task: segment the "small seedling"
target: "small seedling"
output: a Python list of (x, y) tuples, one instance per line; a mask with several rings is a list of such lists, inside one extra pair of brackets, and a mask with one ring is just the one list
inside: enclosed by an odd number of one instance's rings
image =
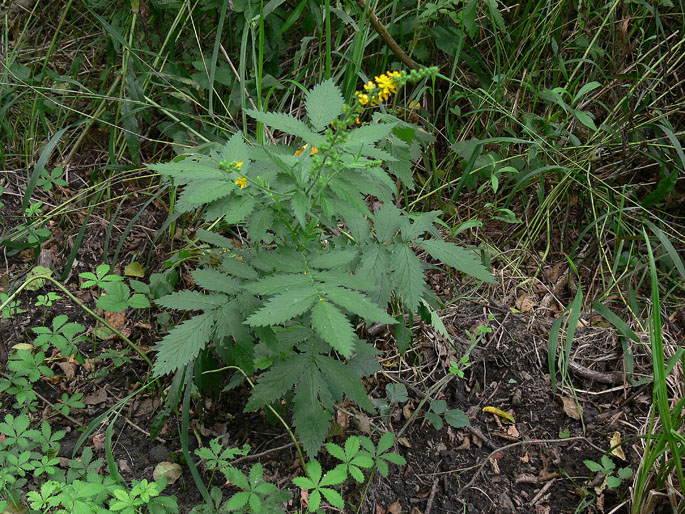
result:
[(621, 483), (632, 476), (632, 468), (626, 467), (616, 469), (616, 465), (608, 455), (603, 455), (599, 463), (591, 460), (584, 460), (584, 463), (589, 470), (594, 473), (602, 473), (606, 477), (605, 481), (606, 485), (609, 489), (614, 489), (620, 486)]

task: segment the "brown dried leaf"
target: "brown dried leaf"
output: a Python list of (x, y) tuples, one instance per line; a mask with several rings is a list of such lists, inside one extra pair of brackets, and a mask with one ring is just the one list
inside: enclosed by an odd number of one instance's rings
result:
[(107, 392), (103, 389), (100, 389), (86, 396), (82, 400), (82, 402), (87, 405), (97, 405), (105, 402), (108, 398)]
[(396, 502), (389, 506), (387, 510), (387, 514), (399, 514), (402, 512), (402, 508), (400, 503), (401, 502), (397, 501)]
[(515, 307), (522, 313), (527, 313), (532, 311), (537, 304), (525, 293), (521, 293), (517, 299), (515, 303)]
[(568, 397), (561, 397), (562, 404), (564, 412), (566, 415), (575, 420), (580, 420), (582, 413), (582, 409), (576, 402), (574, 398)]
[(612, 451), (611, 449), (611, 454), (619, 458), (624, 461), (627, 460), (623, 450), (621, 446), (617, 446), (622, 442), (621, 435), (619, 431), (615, 431), (610, 441), (610, 447), (616, 446)]

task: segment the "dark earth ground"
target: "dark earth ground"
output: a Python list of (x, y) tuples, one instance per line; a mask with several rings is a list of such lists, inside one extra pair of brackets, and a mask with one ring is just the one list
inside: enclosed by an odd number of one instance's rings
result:
[[(592, 483), (584, 459), (599, 460), (616, 431), (624, 441), (637, 434), (651, 403), (651, 385), (632, 388), (616, 373), (622, 371), (621, 347), (614, 333), (597, 323), (590, 312), (576, 334), (571, 378), (584, 416), (581, 422), (568, 387), (552, 392), (547, 361), (547, 331), (558, 310), (536, 310), (541, 298), (500, 293), (499, 302), (462, 301), (440, 313), (458, 348), (456, 352), (430, 326), (415, 325), (414, 347), (400, 360), (387, 331), (367, 339), (383, 352), (383, 373), (365, 380), (371, 396), (384, 399), (386, 382), (397, 381), (408, 384), (409, 400), (395, 407), (388, 417), (366, 419), (343, 404), (337, 418), (346, 435), (369, 432), (369, 426), (398, 432), (422, 399), (423, 393), (446, 374), (450, 359), (458, 360), (468, 346), (467, 329), (473, 333), (480, 324), (492, 329), (474, 349), (463, 379), (453, 379), (438, 395), (450, 408), (462, 408), (469, 416), (473, 430), (445, 427), (437, 431), (420, 414), (398, 440), (396, 450), (408, 460), (406, 468), (392, 467), (388, 479), (375, 474), (360, 511), (372, 513), (572, 513), (583, 503), (582, 489), (600, 488), (601, 480)], [(215, 399), (195, 400), (190, 417), (196, 433), (189, 438), (192, 449), (218, 435), (232, 447), (248, 443), (266, 469), (266, 478), (282, 487), (292, 486), (289, 479), (304, 473), (282, 425), (270, 424), (263, 413), (242, 413), (249, 392), (241, 387)], [(68, 457), (84, 426), (143, 382), (148, 372), (143, 361), (133, 355), (132, 361), (94, 382), (85, 366), (52, 366), (60, 380), (40, 382), (38, 392), (53, 405), (64, 391), (84, 393), (89, 406), (71, 413), (80, 427), (58, 415), (46, 402), (35, 420), (49, 419), (55, 429), (68, 430), (60, 456)], [(182, 456), (175, 418), (171, 418), (157, 441), (147, 439), (158, 401), (154, 395), (140, 397), (126, 407), (114, 427), (114, 454), (124, 479), (152, 479), (152, 470), (161, 461), (178, 461)], [(94, 300), (89, 292), (78, 289), (78, 273), (94, 270), (103, 260), (103, 243), (110, 219), (103, 212), (92, 219), (66, 286), (93, 308)], [(151, 243), (165, 216), (152, 205), (137, 221), (123, 248), (121, 261), (152, 251), (150, 273), (157, 271), (170, 247)], [(22, 295), (23, 313), (10, 320), (0, 320), (0, 329), (5, 350), (30, 339), (29, 327), (43, 324), (43, 309), (32, 307), (36, 296), (50, 289)], [(163, 334), (153, 314), (129, 312), (117, 321), (133, 341), (149, 350)], [(55, 224), (52, 238), (43, 245), (42, 258), (61, 271), (79, 226), (66, 230)], [(177, 495), (183, 513), (202, 500), (185, 465), (183, 477), (163, 492)], [(32, 251), (1, 256), (4, 275), (17, 284), (34, 263)], [(629, 484), (623, 484), (618, 492), (604, 489), (588, 512), (620, 512)], [(115, 221), (109, 248), (110, 259), (120, 233), (147, 198), (134, 196)], [(47, 310), (47, 323), (60, 312), (90, 328), (93, 324), (80, 309), (62, 299)], [(432, 272), (431, 283), (443, 299), (449, 300), (462, 292), (445, 273)], [(18, 222), (19, 196), (4, 196), (4, 231)], [(623, 446), (627, 462), (614, 457), (617, 467), (630, 466), (635, 472), (639, 462), (638, 441), (632, 440)], [(344, 495), (349, 512), (356, 512), (363, 493), (363, 486), (349, 485)], [(96, 456), (103, 457), (104, 426), (85, 443), (93, 448)], [(515, 425), (482, 411), (492, 405), (515, 416)], [(125, 348), (123, 341), (112, 339), (98, 342), (98, 354), (108, 347), (118, 351)], [(289, 513), (300, 507), (300, 493), (295, 490)], [(568, 305), (572, 294), (565, 288), (555, 292)], [(93, 344), (83, 344), (82, 354), (93, 357)], [(319, 455), (324, 467), (334, 464), (324, 453)], [(247, 469), (256, 461), (248, 458), (238, 465)], [(558, 277), (551, 277), (548, 292)], [(330, 439), (339, 443), (345, 440), (339, 436)], [(176, 249), (183, 234), (177, 233)], [(178, 286), (183, 286), (183, 269)]]

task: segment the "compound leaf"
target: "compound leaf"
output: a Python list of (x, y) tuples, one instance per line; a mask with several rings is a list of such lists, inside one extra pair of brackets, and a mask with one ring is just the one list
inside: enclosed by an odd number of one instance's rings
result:
[(209, 314), (202, 314), (192, 318), (173, 328), (156, 346), (157, 354), (153, 371), (155, 376), (161, 376), (174, 371), (192, 362), (210, 339), (214, 326), (213, 316)]
[(477, 279), (490, 283), (496, 284), (497, 282), (481, 262), (469, 251), (452, 243), (434, 239), (428, 240), (417, 241), (418, 246), (427, 251), (431, 256), (453, 268)]
[(338, 287), (330, 287), (324, 289), (325, 297), (340, 306), (357, 315), (366, 320), (382, 323), (391, 324), (395, 324), (396, 320), (375, 304), (367, 299), (364, 295), (354, 291)]
[(391, 256), (395, 278), (399, 285), (399, 293), (407, 307), (413, 312), (415, 312), (421, 299), (424, 295), (426, 290), (423, 268), (421, 262), (412, 250), (408, 245), (394, 245), (394, 251)]
[(275, 296), (268, 301), (262, 308), (245, 320), (252, 326), (267, 326), (280, 324), (308, 311), (317, 298), (318, 295), (311, 285), (307, 286), (291, 289)]
[(263, 123), (277, 130), (299, 137), (307, 143), (319, 148), (326, 141), (325, 137), (310, 130), (305, 123), (290, 115), (283, 113), (264, 112), (247, 109), (245, 112), (251, 117), (258, 121)]
[(329, 302), (319, 300), (314, 306), (312, 310), (312, 324), (314, 328), (331, 347), (346, 357), (351, 357), (354, 350), (354, 342), (356, 338), (354, 330), (348, 319), (339, 309)]

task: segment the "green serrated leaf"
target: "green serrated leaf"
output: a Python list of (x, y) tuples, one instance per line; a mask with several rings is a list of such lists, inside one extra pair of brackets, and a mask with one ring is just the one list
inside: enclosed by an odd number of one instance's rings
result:
[(155, 164), (147, 164), (148, 168), (163, 175), (173, 177), (177, 184), (185, 184), (196, 181), (219, 180), (225, 180), (226, 173), (216, 167), (198, 163), (197, 161), (187, 157), (186, 159), (181, 161)]
[(314, 358), (324, 379), (331, 396), (337, 401), (343, 401), (343, 392), (357, 404), (369, 412), (373, 412), (374, 408), (360, 379), (355, 373), (351, 367), (338, 360), (328, 356), (319, 355)]
[(211, 268), (201, 268), (193, 271), (191, 274), (196, 284), (206, 290), (220, 292), (230, 294), (237, 294), (242, 290), (241, 285), (238, 281), (215, 269)]
[(312, 279), (302, 273), (297, 274), (279, 274), (249, 283), (245, 285), (245, 289), (252, 293), (260, 295), (273, 295), (295, 288), (311, 285)]
[(276, 364), (270, 369), (266, 371), (255, 387), (245, 408), (246, 412), (253, 411), (272, 403), (280, 398), (295, 385), (303, 374), (304, 374), (310, 369), (311, 365), (307, 356), (303, 354), (293, 354), (286, 360)]
[(257, 209), (252, 212), (248, 218), (247, 223), (247, 231), (251, 241), (255, 244), (265, 240), (265, 236), (273, 221), (273, 217), (272, 212), (268, 209)]
[(457, 270), (475, 278), (493, 284), (498, 284), (494, 278), (478, 259), (470, 251), (458, 246), (453, 243), (432, 239), (434, 240), (423, 240), (417, 241), (417, 245), (424, 249), (434, 258), (452, 267)]
[(376, 236), (379, 242), (385, 242), (392, 239), (401, 226), (401, 220), (402, 212), (391, 203), (386, 203), (374, 213), (373, 217), (374, 221), (374, 227), (376, 232)]
[(420, 214), (411, 225), (402, 226), (402, 239), (407, 242), (411, 241), (422, 235), (433, 228), (433, 225), (442, 213), (443, 212), (438, 210), (436, 211), (432, 211)]
[(346, 357), (351, 357), (354, 350), (354, 341), (356, 338), (354, 330), (348, 319), (339, 309), (329, 302), (319, 300), (315, 304), (312, 310), (312, 325), (319, 335), (334, 349)]
[[(322, 377), (316, 372), (308, 372), (303, 376), (294, 396), (293, 423), (299, 436), (303, 446), (310, 458), (314, 457), (325, 440), (332, 416), (320, 403), (318, 398), (323, 384)], [(310, 472), (310, 476), (318, 482), (314, 475)]]
[(342, 108), (344, 104), (344, 100), (338, 87), (334, 84), (333, 80), (329, 79), (311, 89), (307, 94), (306, 103), (307, 114), (311, 123), (317, 131), (321, 131), (330, 123), (342, 113)]
[(398, 291), (407, 307), (411, 312), (415, 312), (418, 307), (420, 301), (425, 294), (426, 290), (423, 268), (421, 262), (408, 245), (394, 245), (391, 257), (395, 279), (399, 286)]
[(357, 249), (347, 249), (343, 250), (336, 250), (320, 254), (308, 260), (309, 265), (315, 268), (326, 269), (340, 268), (348, 264), (356, 258), (357, 254)]
[(222, 261), (221, 268), (228, 273), (237, 277), (249, 280), (253, 280), (259, 277), (258, 273), (249, 265), (235, 257), (231, 255), (226, 255)]
[(396, 123), (373, 123), (352, 130), (347, 137), (346, 143), (352, 145), (357, 145), (361, 144), (366, 145), (371, 145), (388, 136), (396, 125)]
[(154, 301), (159, 305), (168, 309), (183, 310), (212, 310), (226, 301), (226, 296), (218, 294), (206, 295), (196, 291), (182, 290), (160, 298)]
[(290, 115), (283, 113), (277, 113), (256, 111), (251, 109), (244, 110), (248, 115), (256, 120), (265, 124), (272, 128), (300, 138), (306, 142), (316, 147), (322, 146), (326, 141), (325, 137), (309, 129), (305, 123)]
[(280, 324), (308, 311), (314, 302), (318, 299), (318, 295), (311, 285), (308, 285), (303, 287), (295, 288), (279, 294), (270, 299), (262, 308), (245, 320), (252, 326), (267, 326)]
[(155, 376), (161, 376), (175, 371), (192, 362), (210, 339), (214, 324), (212, 316), (208, 314), (201, 314), (190, 319), (172, 329), (156, 346), (157, 354), (153, 371)]
[(363, 295), (355, 291), (345, 289), (338, 287), (324, 287), (322, 290), (326, 299), (328, 299), (342, 307), (366, 320), (382, 323), (391, 324), (395, 324), (396, 320), (382, 309), (370, 301)]
[(305, 194), (301, 190), (297, 190), (291, 199), (291, 203), (293, 210), (294, 215), (302, 227), (305, 227), (307, 222), (306, 217), (309, 205), (309, 200)]

